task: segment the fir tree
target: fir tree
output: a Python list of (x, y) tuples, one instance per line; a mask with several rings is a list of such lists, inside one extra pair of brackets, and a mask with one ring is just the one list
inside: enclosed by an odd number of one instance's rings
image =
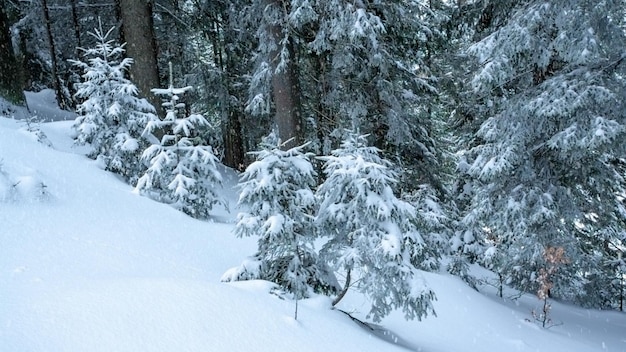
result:
[(76, 141), (79, 145), (89, 143), (93, 148), (89, 156), (100, 160), (106, 169), (120, 174), (133, 184), (143, 169), (140, 160), (141, 153), (147, 144), (150, 136), (143, 134), (145, 127), (156, 120), (153, 107), (146, 100), (137, 98), (137, 87), (124, 76), (132, 63), (131, 58), (120, 59), (125, 49), (108, 38), (113, 29), (105, 33), (101, 27), (90, 34), (97, 40), (96, 47), (82, 50), (87, 61), (71, 61), (83, 71), (84, 82), (76, 84), (76, 97), (84, 101), (78, 105), (78, 115), (74, 125), (77, 134)]
[(392, 186), (396, 181), (396, 175), (390, 168), (390, 163), (379, 156), (380, 150), (374, 147), (368, 147), (365, 137), (352, 134), (342, 143), (341, 148), (334, 150), (331, 156), (321, 158), (325, 161), (324, 171), (327, 178), (318, 188), (317, 194), (320, 204), (317, 221), (321, 234), (329, 238), (321, 252), (322, 257), (347, 276), (343, 289), (333, 303), (337, 304), (353, 283), (353, 276), (357, 276), (358, 289), (372, 299), (372, 307), (367, 316), (379, 321), (394, 309), (400, 308), (408, 319), (420, 318), (434, 312), (431, 302), (436, 298), (419, 273), (417, 269), (435, 269), (438, 265), (436, 251), (429, 244), (415, 226), (416, 218), (416, 209), (408, 203), (399, 200), (393, 193)]
[(146, 171), (139, 179), (136, 187), (137, 191), (161, 202), (167, 203), (189, 215), (198, 218), (207, 218), (213, 206), (219, 203), (227, 208), (227, 204), (216, 191), (222, 182), (222, 177), (217, 168), (219, 162), (211, 146), (205, 144), (200, 135), (201, 128), (208, 126), (208, 122), (202, 115), (194, 114), (184, 116), (185, 104), (178, 101), (180, 96), (191, 89), (192, 87), (174, 88), (170, 76), (170, 86), (166, 89), (152, 89), (155, 95), (163, 96), (170, 100), (163, 104), (167, 116), (161, 121), (151, 121), (145, 129), (151, 133), (157, 131), (163, 134), (161, 142), (150, 146), (143, 152), (142, 159), (148, 166)]
[(546, 265), (543, 253), (549, 247), (562, 247), (571, 264), (554, 275), (551, 293), (554, 297), (592, 301), (595, 294), (582, 289), (590, 274), (599, 272), (598, 261), (592, 258), (603, 241), (597, 236), (605, 230), (621, 226), (625, 216), (619, 201), (623, 176), (614, 161), (624, 155), (623, 135), (625, 119), (623, 97), (626, 91), (623, 47), (626, 41), (623, 29), (623, 15), (625, 3), (618, 1), (513, 1), (491, 4), (484, 8), (476, 33), (477, 40), (465, 53), (476, 60), (467, 87), (459, 126), (468, 128), (467, 147), (461, 151), (459, 194), (464, 201), (463, 236), (466, 242), (481, 243), (488, 249), (482, 253), (479, 247), (475, 254), (501, 276), (504, 282), (524, 291), (532, 292), (538, 289), (539, 270)]
[(334, 276), (327, 266), (319, 261), (313, 245), (316, 234), (314, 224), (315, 206), (316, 202), (312, 188), (315, 184), (315, 173), (310, 161), (311, 154), (302, 152), (305, 146), (294, 147), (288, 150), (281, 150), (278, 140), (273, 134), (264, 141), (262, 150), (255, 153), (257, 160), (251, 164), (241, 176), (240, 186), (241, 192), (238, 205), (246, 211), (238, 213), (235, 234), (240, 237), (247, 236), (258, 236), (258, 252), (239, 267), (230, 270), (223, 276), (222, 281), (262, 279), (274, 282), (297, 298), (307, 297), (311, 292), (335, 292), (337, 285)]

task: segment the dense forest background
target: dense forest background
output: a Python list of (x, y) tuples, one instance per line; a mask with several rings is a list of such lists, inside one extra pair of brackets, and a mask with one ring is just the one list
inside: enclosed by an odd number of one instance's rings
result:
[[(351, 273), (360, 267), (372, 276), (367, 293), (380, 304), (371, 309), (375, 319), (388, 313), (389, 306), (403, 309), (409, 318), (428, 314), (433, 293), (423, 290), (408, 303), (401, 300), (412, 288), (406, 285), (407, 272), (443, 268), (475, 284), (467, 269), (474, 262), (496, 273), (500, 280), (490, 283), (597, 308), (623, 310), (626, 265), (622, 257), (626, 246), (626, 150), (623, 142), (626, 119), (626, 3), (621, 0), (376, 1), (360, 0), (152, 0), (0, 0), (0, 97), (25, 106), (24, 90), (54, 89), (60, 107), (77, 111), (77, 142), (94, 146), (91, 155), (150, 197), (172, 204), (194, 217), (207, 218), (212, 206), (222, 202), (213, 191), (220, 181), (215, 165), (220, 163), (244, 172), (243, 201), (251, 210), (239, 217), (238, 235), (259, 235), (258, 272), (231, 272), (227, 280), (260, 277), (279, 282), (298, 297), (309, 289), (342, 294), (342, 286), (328, 278), (331, 270), (319, 261), (347, 273), (348, 288)], [(275, 230), (265, 207), (254, 204), (272, 204), (291, 227)], [(375, 232), (385, 248), (380, 257), (367, 256), (373, 245), (361, 238)], [(270, 173), (277, 187), (261, 192), (254, 180)], [(310, 245), (319, 236), (331, 237), (321, 254), (311, 250)], [(398, 287), (391, 304), (382, 295), (388, 287)], [(398, 232), (397, 243), (384, 236)], [(372, 206), (371, 194), (381, 195)], [(381, 263), (395, 262), (395, 270)]]

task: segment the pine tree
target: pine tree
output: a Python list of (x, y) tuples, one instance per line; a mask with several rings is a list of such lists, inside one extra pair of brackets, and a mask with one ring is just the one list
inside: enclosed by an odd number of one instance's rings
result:
[[(318, 187), (317, 194), (320, 204), (317, 221), (321, 234), (328, 237), (328, 241), (322, 249), (321, 256), (346, 275), (345, 286), (333, 304), (341, 300), (354, 281), (358, 283), (358, 289), (372, 299), (372, 307), (367, 316), (379, 321), (394, 309), (401, 308), (407, 319), (419, 319), (434, 312), (431, 302), (436, 298), (419, 273), (417, 269), (435, 269), (438, 265), (436, 248), (432, 248), (416, 227), (416, 209), (408, 203), (399, 200), (393, 193), (392, 186), (396, 181), (396, 175), (390, 168), (390, 163), (379, 156), (380, 150), (374, 147), (368, 147), (365, 137), (352, 133), (330, 156), (320, 158), (325, 161), (324, 169), (327, 179)], [(359, 279), (353, 280), (353, 275)]]
[(151, 136), (143, 134), (145, 127), (156, 120), (153, 107), (146, 101), (137, 97), (137, 87), (124, 76), (133, 62), (130, 58), (120, 59), (125, 49), (108, 38), (114, 28), (105, 33), (101, 27), (90, 34), (98, 41), (94, 48), (82, 49), (86, 61), (71, 61), (83, 71), (84, 82), (76, 84), (76, 98), (83, 100), (77, 110), (79, 114), (74, 125), (77, 135), (76, 140), (78, 144), (90, 144), (93, 148), (89, 156), (100, 160), (106, 169), (120, 174), (133, 184), (143, 169), (139, 161), (142, 152)]
[(148, 166), (147, 170), (138, 180), (136, 190), (158, 201), (167, 203), (189, 215), (198, 218), (208, 218), (212, 207), (217, 204), (227, 207), (226, 201), (218, 194), (217, 189), (222, 185), (222, 177), (217, 168), (219, 162), (211, 146), (206, 145), (200, 133), (203, 127), (207, 127), (209, 123), (202, 115), (194, 114), (185, 117), (185, 104), (179, 101), (181, 96), (192, 87), (174, 88), (170, 69), (170, 86), (166, 89), (152, 89), (153, 94), (164, 97), (169, 100), (163, 104), (167, 116), (161, 121), (151, 121), (145, 129), (151, 133), (158, 131), (164, 134), (160, 142), (145, 149), (142, 155), (142, 159)]
[(313, 245), (316, 235), (314, 224), (315, 208), (316, 203), (312, 189), (315, 184), (315, 173), (310, 161), (311, 154), (302, 152), (306, 145), (284, 150), (275, 135), (270, 135), (264, 142), (262, 150), (255, 153), (257, 160), (251, 164), (241, 176), (240, 186), (241, 192), (238, 205), (245, 210), (238, 214), (235, 234), (240, 237), (247, 236), (258, 236), (258, 252), (239, 267), (230, 270), (223, 276), (222, 281), (261, 279), (275, 282), (283, 289), (294, 294), (296, 299), (306, 297), (313, 292), (335, 292), (337, 285), (334, 276), (327, 266), (319, 261)]
[[(618, 200), (623, 176), (615, 166), (615, 160), (623, 156), (624, 104), (622, 97), (626, 91), (623, 47), (626, 43), (623, 27), (625, 4), (619, 1), (535, 1), (492, 2), (485, 8), (476, 24), (476, 41), (465, 53), (476, 62), (466, 90), (459, 126), (468, 128), (469, 144), (461, 151), (459, 192), (465, 200), (463, 225), (467, 242), (480, 242), (486, 247), (482, 260), (501, 276), (504, 282), (524, 291), (537, 291), (539, 270), (546, 265), (543, 253), (549, 247), (562, 247), (572, 263), (555, 274), (552, 295), (559, 298), (589, 300), (596, 293), (582, 289), (590, 273), (599, 271), (593, 256), (602, 241), (595, 237), (604, 230), (621, 226), (625, 217)], [(589, 229), (584, 236), (581, 228)]]

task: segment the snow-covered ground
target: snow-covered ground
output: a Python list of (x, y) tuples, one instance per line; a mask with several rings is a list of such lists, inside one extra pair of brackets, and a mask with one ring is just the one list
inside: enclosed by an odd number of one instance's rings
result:
[[(84, 150), (71, 147), (71, 120), (41, 124), (53, 147), (44, 146), (20, 121), (0, 117), (0, 352), (66, 351), (70, 352), (159, 351), (385, 351), (466, 352), (544, 351), (555, 352), (626, 351), (626, 313), (589, 310), (553, 302), (553, 320), (562, 324), (545, 330), (532, 320), (531, 310), (540, 308), (542, 302), (528, 294), (515, 301), (497, 299), (492, 288), (484, 287), (478, 293), (456, 278), (445, 274), (424, 273), (438, 297), (435, 307), (438, 317), (406, 322), (398, 312), (381, 322), (387, 333), (362, 327), (341, 312), (330, 309), (330, 299), (319, 297), (299, 302), (298, 320), (294, 320), (295, 302), (281, 299), (270, 292), (271, 284), (258, 281), (226, 284), (219, 281), (222, 274), (255, 251), (255, 239), (235, 239), (231, 232), (235, 215), (218, 209), (213, 222), (196, 221), (167, 206), (137, 195), (114, 175), (103, 171), (92, 161), (83, 156)], [(361, 319), (369, 309), (362, 296), (351, 291), (341, 305), (341, 309)], [(224, 192), (234, 203), (236, 175), (228, 172)], [(45, 103), (40, 102), (48, 113), (52, 113)]]
[(35, 116), (46, 121), (56, 121), (71, 120), (75, 119), (76, 115), (77, 114), (56, 108), (57, 103), (54, 90), (49, 89), (45, 89), (39, 92), (25, 92), (28, 105), (28, 109), (30, 112), (30, 116)]

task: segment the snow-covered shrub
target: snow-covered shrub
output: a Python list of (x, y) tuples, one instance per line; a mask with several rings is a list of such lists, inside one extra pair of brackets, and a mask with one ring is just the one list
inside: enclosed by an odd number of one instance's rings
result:
[(13, 173), (10, 173), (4, 168), (2, 159), (0, 159), (0, 203), (5, 202), (43, 202), (49, 200), (51, 195), (46, 184), (41, 176), (36, 171), (30, 174), (17, 176)]
[(153, 89), (154, 94), (163, 96), (168, 99), (163, 105), (166, 110), (166, 116), (164, 120), (151, 120), (145, 129), (149, 133), (158, 132), (163, 134), (161, 142), (150, 146), (143, 151), (142, 160), (148, 166), (146, 171), (138, 180), (136, 190), (141, 193), (161, 202), (167, 203), (191, 216), (198, 218), (207, 218), (212, 208), (216, 203), (227, 207), (226, 201), (217, 193), (217, 189), (222, 183), (222, 177), (217, 168), (219, 161), (216, 157), (211, 146), (207, 145), (200, 134), (201, 128), (208, 127), (209, 123), (202, 115), (194, 114), (183, 116), (185, 104), (179, 102), (179, 97), (192, 87), (176, 88), (171, 85), (166, 89)]
[(30, 133), (34, 137), (36, 141), (48, 147), (52, 147), (52, 144), (45, 133), (41, 130), (40, 126), (41, 126), (42, 119), (37, 116), (32, 116), (24, 119), (25, 127), (25, 131)]
[(284, 289), (294, 294), (296, 298), (306, 297), (312, 292), (334, 292), (337, 288), (336, 280), (327, 266), (319, 261), (313, 246), (315, 235), (314, 221), (316, 200), (312, 188), (315, 184), (315, 174), (310, 159), (312, 154), (303, 152), (304, 145), (287, 150), (280, 150), (281, 145), (272, 134), (265, 139), (262, 150), (254, 153), (257, 159), (242, 174), (239, 186), (241, 190), (238, 205), (246, 210), (238, 214), (235, 234), (240, 237), (247, 236), (258, 236), (258, 252), (241, 265), (228, 271), (223, 277), (222, 281), (231, 281), (253, 279), (261, 279), (274, 282)]
[(84, 82), (76, 84), (76, 98), (82, 100), (77, 109), (79, 114), (74, 125), (77, 134), (76, 141), (79, 145), (89, 143), (93, 148), (89, 156), (102, 162), (105, 169), (118, 173), (123, 176), (133, 185), (139, 174), (144, 170), (140, 161), (141, 153), (147, 145), (149, 136), (142, 135), (148, 123), (157, 120), (154, 107), (145, 100), (137, 97), (138, 91), (136, 86), (124, 76), (133, 61), (129, 58), (122, 59), (124, 48), (108, 38), (113, 29), (104, 33), (101, 27), (90, 34), (98, 41), (94, 48), (82, 49), (86, 61), (71, 61), (82, 70)]
[(437, 258), (415, 225), (416, 209), (408, 203), (396, 198), (391, 187), (396, 181), (396, 175), (390, 168), (390, 163), (380, 157), (378, 148), (367, 146), (366, 136), (351, 133), (338, 149), (334, 150), (331, 156), (321, 158), (325, 161), (324, 170), (327, 177), (317, 190), (317, 196), (320, 206), (317, 218), (317, 225), (322, 235), (329, 238), (319, 255), (339, 270), (345, 271), (346, 279), (343, 290), (334, 303), (339, 301), (353, 282), (351, 278), (356, 275), (356, 287), (371, 299), (372, 305), (369, 315), (377, 322), (394, 309), (402, 309), (407, 319), (421, 318), (434, 311), (431, 302), (435, 297), (420, 274), (418, 268), (436, 268)]

